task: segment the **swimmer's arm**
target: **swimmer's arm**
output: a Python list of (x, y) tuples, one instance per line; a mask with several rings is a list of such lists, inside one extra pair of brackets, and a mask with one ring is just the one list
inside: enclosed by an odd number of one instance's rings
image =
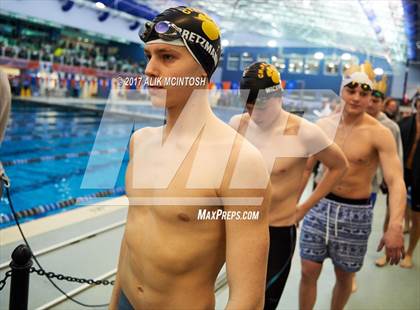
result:
[[(120, 265), (122, 260), (123, 259), (121, 258), (126, 256), (126, 251), (125, 232), (124, 234), (121, 243), (119, 259), (118, 263), (116, 276), (111, 297), (111, 299), (109, 307), (110, 310), (118, 310), (118, 302), (120, 294), (121, 288), (119, 276)], [(137, 130), (139, 131), (134, 132), (130, 139), (129, 146), (129, 153), (130, 165), (134, 157), (134, 150), (135, 140), (138, 141), (138, 137), (141, 133), (141, 130)]]
[(126, 254), (126, 253), (125, 232), (124, 234), (121, 243), (120, 252), (116, 275), (110, 302), (109, 307), (110, 310), (118, 310), (118, 303), (120, 295), (121, 287), (119, 275), (119, 272), (122, 259)]
[(313, 155), (319, 152), (325, 148), (333, 143), (324, 133), (322, 128), (322, 124), (319, 122), (316, 124), (311, 123), (306, 120), (302, 119), (300, 132), (299, 133), (300, 138), (305, 146), (307, 152), (309, 156), (303, 173), (300, 187), (299, 191), (298, 200), (299, 201), (307, 184), (312, 173), (314, 167), (318, 161)]
[(311, 175), (315, 165), (317, 162), (317, 160), (313, 157), (315, 156), (310, 156), (312, 157), (309, 157), (306, 163), (305, 168), (303, 173), (300, 187), (299, 191), (298, 200), (299, 201), (306, 187)]
[(321, 180), (314, 191), (307, 200), (302, 203), (298, 208), (296, 218), (298, 223), (304, 216), (317, 202), (328, 194), (339, 181), (343, 176), (347, 170), (348, 164), (347, 160), (344, 154), (338, 146), (334, 143), (329, 146), (323, 150), (313, 156), (315, 160), (320, 161), (327, 169), (323, 176)]
[(229, 290), (229, 299), (225, 310), (247, 309), (251, 310), (258, 309), (262, 309), (264, 304), (265, 286), (267, 265), (269, 240), (268, 227), (268, 216), (267, 211), (269, 206), (271, 194), (271, 186), (269, 186), (264, 194), (264, 201), (262, 207), (248, 207), (244, 206), (236, 207), (224, 207), (225, 211), (240, 211), (243, 215), (246, 210), (251, 212), (260, 211), (258, 220), (226, 220), (226, 265)]
[(403, 221), (405, 211), (406, 199), (406, 190), (403, 177), (402, 167), (398, 156), (396, 144), (390, 131), (385, 128), (381, 128), (374, 136), (382, 138), (378, 139), (374, 139), (374, 143), (378, 151), (380, 163), (383, 172), (384, 178), (389, 190), (389, 204), (390, 218), (388, 226), (379, 246), (380, 250), (385, 244), (387, 257), (391, 260), (391, 264), (398, 263), (400, 257), (400, 253), (404, 253), (403, 246), (403, 237), (402, 233)]
[(227, 276), (229, 288), (229, 299), (226, 308), (228, 310), (247, 309), (251, 310), (263, 308), (264, 302), (266, 273), (267, 267), (269, 238), (268, 229), (268, 209), (271, 199), (271, 185), (269, 180), (269, 176), (262, 158), (258, 153), (257, 157), (245, 159), (245, 163), (240, 160), (237, 165), (238, 173), (242, 184), (254, 184), (257, 179), (263, 182), (265, 188), (248, 186), (249, 189), (229, 189), (229, 184), (222, 190), (222, 198), (235, 197), (242, 197), (243, 201), (247, 197), (255, 197), (260, 198), (259, 205), (230, 205), (224, 202), (224, 210), (238, 212), (242, 215), (247, 211), (251, 211), (259, 212), (258, 220), (251, 220), (237, 219), (225, 220), (226, 242), (226, 262)]

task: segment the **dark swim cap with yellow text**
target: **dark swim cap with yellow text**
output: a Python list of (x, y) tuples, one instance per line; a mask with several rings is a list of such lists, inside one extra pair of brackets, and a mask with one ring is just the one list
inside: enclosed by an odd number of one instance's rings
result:
[(245, 103), (255, 103), (257, 97), (263, 100), (273, 96), (280, 96), (283, 90), (282, 88), (280, 74), (277, 69), (273, 65), (263, 62), (257, 62), (252, 64), (244, 70), (242, 77), (240, 81), (240, 89), (245, 91), (249, 89), (249, 94), (244, 92), (244, 98), (242, 98)]
[(221, 53), (220, 32), (218, 27), (214, 21), (205, 13), (197, 9), (183, 6), (170, 8), (157, 15), (152, 22), (145, 23), (146, 29), (139, 34), (143, 42), (147, 43), (151, 41), (162, 39), (170, 44), (171, 37), (156, 31), (156, 25), (160, 22), (167, 22), (166, 24), (171, 25), (175, 35), (173, 39), (181, 39), (193, 57), (204, 69), (209, 79), (216, 69), (219, 62)]

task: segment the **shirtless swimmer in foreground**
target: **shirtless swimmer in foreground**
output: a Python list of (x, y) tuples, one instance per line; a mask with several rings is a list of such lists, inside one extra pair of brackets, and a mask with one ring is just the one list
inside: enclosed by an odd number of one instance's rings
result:
[[(267, 207), (270, 202), (270, 181), (263, 159), (259, 151), (214, 115), (210, 108), (206, 94), (207, 85), (196, 87), (154, 87), (150, 89), (153, 104), (166, 107), (166, 125), (158, 128), (147, 127), (135, 132), (130, 140), (130, 159), (126, 175), (126, 190), (130, 203), (124, 235), (122, 240), (117, 274), (110, 309), (215, 309), (214, 287), (216, 278), (225, 262), (229, 289), (229, 298), (226, 309), (259, 309), (263, 308), (268, 246), (268, 224)], [(192, 8), (178, 7), (166, 10), (148, 24), (141, 37), (146, 44), (145, 53), (148, 59), (146, 74), (149, 78), (172, 77), (205, 77), (209, 80), (218, 64), (220, 56), (220, 38), (218, 26), (204, 13)], [(226, 216), (215, 220), (199, 220), (197, 215), (204, 210), (211, 211), (224, 211)], [(248, 220), (243, 215), (249, 211), (258, 212), (258, 219)]]

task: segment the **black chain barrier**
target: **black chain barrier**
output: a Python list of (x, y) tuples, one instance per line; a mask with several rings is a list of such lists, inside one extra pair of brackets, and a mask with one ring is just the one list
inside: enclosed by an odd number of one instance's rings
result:
[(82, 284), (97, 285), (114, 285), (115, 281), (103, 280), (99, 280), (89, 279), (79, 278), (68, 276), (66, 276), (62, 274), (56, 274), (53, 272), (46, 272), (46, 271), (42, 269), (38, 269), (34, 267), (31, 267), (30, 272), (31, 273), (36, 273), (40, 276), (45, 276), (50, 279), (56, 278), (58, 280), (64, 280), (70, 282), (74, 282)]
[(0, 281), (0, 292), (3, 289), (6, 283), (8, 278), (11, 277), (12, 273), (12, 270), (8, 270), (5, 275), (3, 279), (1, 280)]
[[(27, 259), (33, 258), (39, 268), (31, 267), (29, 269), (29, 273), (36, 273), (41, 276), (46, 276), (50, 283), (68, 299), (84, 307), (105, 307), (109, 304), (104, 304), (92, 305), (83, 303), (71, 297), (56, 284), (52, 279), (62, 280), (77, 283), (95, 285), (114, 285), (115, 281), (101, 280), (78, 278), (52, 272), (46, 272), (39, 262), (37, 258), (33, 253), (20, 225), (16, 212), (13, 206), (10, 194), (10, 181), (3, 171), (3, 173), (0, 177), (3, 184), (0, 184), (0, 186), (4, 185), (9, 203), (14, 219), (22, 237), (26, 245), (21, 245), (16, 248), (14, 252), (18, 250), (27, 250), (27, 255), (29, 252), (29, 256)], [(11, 293), (12, 295), (14, 280), (13, 272), (15, 269), (6, 271), (4, 278), (0, 282), (0, 292), (4, 287), (8, 278), (12, 277), (11, 288)], [(27, 304), (19, 307), (19, 309), (27, 309)], [(29, 277), (24, 284), (29, 285)], [(11, 268), (14, 262), (12, 253), (12, 259)], [(13, 303), (13, 306), (8, 305), (13, 309), (15, 307)], [(21, 300), (18, 304), (23, 305)], [(25, 302), (27, 303), (27, 293)]]
[[(65, 281), (78, 283), (82, 284), (97, 285), (114, 285), (116, 281), (112, 280), (113, 281), (105, 280), (97, 280), (91, 279), (79, 278), (68, 276), (61, 274), (57, 274), (53, 272), (46, 272), (46, 271), (42, 269), (38, 269), (34, 267), (30, 267), (30, 273), (35, 273), (40, 276), (45, 276), (50, 279), (64, 280)], [(12, 270), (8, 270), (5, 275), (5, 276), (0, 282), (0, 291), (3, 289), (6, 283), (8, 278), (12, 276)]]

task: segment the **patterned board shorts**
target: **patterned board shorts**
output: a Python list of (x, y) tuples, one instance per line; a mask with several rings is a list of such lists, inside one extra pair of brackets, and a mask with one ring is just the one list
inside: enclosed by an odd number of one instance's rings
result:
[(301, 258), (320, 263), (329, 256), (334, 265), (347, 272), (356, 272), (361, 269), (367, 249), (368, 239), (371, 232), (373, 213), (373, 207), (368, 199), (355, 200), (342, 198), (332, 194), (329, 194), (316, 205), (305, 215), (300, 236), (300, 254)]

